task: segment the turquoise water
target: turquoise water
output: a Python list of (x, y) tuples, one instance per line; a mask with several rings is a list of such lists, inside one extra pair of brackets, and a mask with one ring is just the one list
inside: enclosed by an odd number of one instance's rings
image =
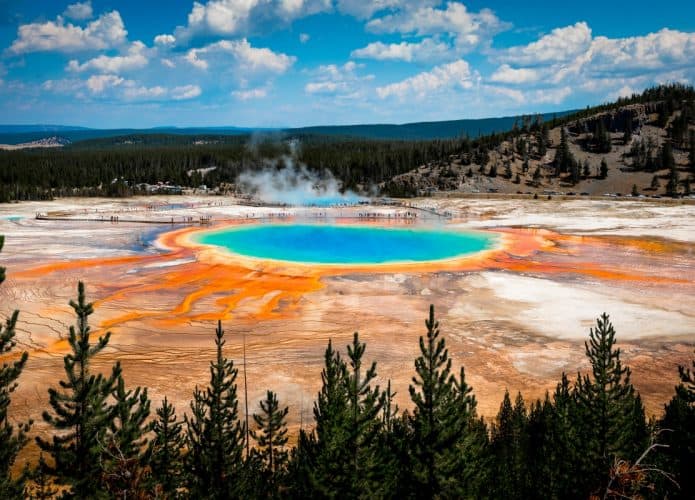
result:
[(335, 264), (378, 264), (404, 262), (422, 262), (445, 259), (470, 254), (491, 248), (495, 241), (495, 236), (478, 232), (401, 228), (387, 228), (370, 226), (279, 224), (269, 224), (234, 227), (202, 234), (196, 239), (199, 243), (222, 247), (234, 253), (250, 257), (306, 263)]

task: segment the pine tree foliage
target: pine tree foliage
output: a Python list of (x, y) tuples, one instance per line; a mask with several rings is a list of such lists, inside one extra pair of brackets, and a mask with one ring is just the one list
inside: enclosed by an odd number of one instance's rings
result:
[[(640, 450), (644, 449), (646, 442), (646, 424), (644, 424), (644, 411), (640, 402), (636, 400), (634, 388), (630, 380), (630, 369), (622, 365), (620, 358), (620, 349), (615, 347), (615, 332), (608, 315), (604, 313), (597, 321), (596, 326), (590, 330), (590, 338), (585, 344), (586, 354), (591, 364), (591, 375), (579, 376), (577, 383), (577, 401), (584, 420), (585, 429), (583, 454), (589, 466), (586, 476), (593, 479), (595, 489), (603, 484), (606, 473), (616, 457), (628, 460), (636, 459)], [(641, 430), (630, 424), (636, 413), (641, 413)]]
[(113, 418), (111, 422), (109, 431), (104, 440), (103, 468), (108, 489), (113, 496), (121, 498), (136, 497), (145, 490), (143, 472), (143, 466), (145, 458), (146, 447), (148, 440), (146, 436), (152, 426), (147, 423), (150, 412), (150, 401), (146, 390), (138, 387), (133, 390), (126, 390), (123, 377), (119, 376), (115, 387), (112, 393), (113, 401)]
[(665, 407), (664, 416), (658, 421), (658, 426), (661, 431), (659, 440), (666, 446), (660, 450), (658, 465), (663, 470), (672, 473), (675, 481), (680, 486), (675, 490), (670, 483), (662, 480), (658, 491), (662, 496), (677, 499), (686, 499), (695, 498), (695, 477), (692, 472), (695, 468), (695, 361), (692, 361), (692, 370), (684, 366), (679, 366), (680, 383), (675, 387), (675, 394)]
[(147, 461), (150, 471), (149, 481), (151, 490), (157, 498), (174, 498), (176, 493), (182, 487), (183, 463), (183, 451), (185, 447), (185, 437), (183, 433), (183, 423), (177, 419), (175, 409), (165, 396), (161, 406), (156, 411), (156, 417), (152, 423), (153, 437), (149, 443), (147, 453)]
[[(17, 380), (25, 367), (28, 357), (28, 352), (22, 352), (17, 360), (9, 361), (3, 361), (0, 367), (0, 498), (16, 498), (21, 496), (24, 488), (24, 473), (16, 478), (12, 477), (11, 470), (19, 453), (28, 441), (27, 435), (31, 426), (31, 421), (14, 426), (8, 418), (8, 412), (11, 401), (11, 395), (17, 387)], [(0, 357), (7, 360), (7, 355), (13, 352), (16, 345), (16, 328), (19, 312), (15, 311), (6, 320), (4, 326), (0, 323)], [(0, 266), (0, 285), (5, 279), (5, 268)], [(4, 245), (4, 237), (0, 235), (0, 252)]]
[(288, 441), (286, 419), (289, 411), (288, 407), (280, 408), (277, 396), (273, 391), (267, 391), (265, 399), (259, 402), (261, 413), (252, 415), (258, 429), (250, 432), (257, 445), (256, 452), (262, 468), (261, 478), (266, 489), (267, 496), (274, 497), (278, 495), (281, 482), (287, 471), (288, 459), (289, 455), (286, 447)]
[(191, 414), (185, 416), (188, 451), (186, 464), (189, 477), (189, 490), (192, 496), (217, 499), (236, 498), (244, 494), (242, 481), (243, 469), (242, 457), (245, 440), (245, 429), (239, 418), (236, 378), (238, 374), (238, 370), (232, 361), (224, 357), (223, 350), (225, 343), (221, 322), (218, 322), (215, 339), (216, 351), (216, 360), (210, 363), (210, 381), (206, 390), (196, 389), (191, 404)]
[(315, 495), (330, 496), (331, 492), (348, 490), (350, 476), (350, 467), (345, 456), (348, 439), (349, 415), (348, 409), (349, 405), (346, 380), (348, 368), (338, 352), (333, 349), (330, 339), (324, 355), (324, 367), (321, 374), (322, 386), (314, 405), (315, 430), (307, 441), (314, 446), (307, 446), (306, 451), (311, 450), (312, 455), (310, 460), (313, 465), (312, 471), (307, 471), (307, 479)]
[[(414, 481), (419, 495), (431, 497), (442, 491), (458, 490), (462, 486), (456, 478), (460, 478), (460, 461), (457, 456), (457, 446), (464, 435), (471, 416), (467, 411), (470, 405), (460, 403), (466, 400), (467, 388), (462, 381), (457, 384), (455, 378), (451, 373), (451, 363), (444, 339), (439, 337), (439, 325), (435, 318), (434, 306), (430, 306), (429, 318), (425, 322), (427, 330), (426, 337), (420, 337), (420, 355), (415, 361), (416, 375), (408, 389), (415, 408), (409, 424), (412, 426), (411, 445)], [(457, 390), (460, 385), (465, 394), (460, 395)]]
[(65, 380), (59, 382), (60, 389), (49, 388), (49, 403), (52, 409), (43, 413), (44, 422), (57, 431), (49, 441), (37, 436), (37, 444), (51, 458), (52, 464), (45, 469), (56, 478), (56, 482), (69, 488), (65, 496), (79, 498), (99, 498), (107, 496), (101, 478), (104, 449), (103, 444), (113, 418), (113, 409), (108, 401), (122, 372), (119, 364), (114, 365), (109, 376), (90, 373), (91, 360), (108, 345), (110, 332), (99, 338), (96, 343), (91, 343), (91, 331), (87, 320), (93, 312), (92, 304), (86, 302), (84, 284), (79, 282), (77, 301), (69, 302), (77, 317), (77, 324), (69, 329), (68, 342), (71, 352), (64, 357)]
[(32, 470), (30, 476), (31, 482), (25, 491), (25, 496), (33, 500), (37, 500), (54, 499), (58, 493), (58, 489), (54, 487), (51, 475), (47, 472), (48, 468), (43, 453), (41, 453), (36, 468)]

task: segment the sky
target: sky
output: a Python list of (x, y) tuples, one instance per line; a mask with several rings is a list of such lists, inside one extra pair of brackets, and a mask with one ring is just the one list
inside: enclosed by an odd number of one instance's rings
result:
[(662, 82), (695, 82), (695, 1), (595, 1), (567, 2), (531, 0), (524, 1), (348, 0), (139, 0), (67, 2), (59, 0), (0, 0), (0, 124), (57, 124), (105, 128), (179, 126), (281, 127), (362, 123), (399, 123), (487, 117), (558, 111), (602, 103)]

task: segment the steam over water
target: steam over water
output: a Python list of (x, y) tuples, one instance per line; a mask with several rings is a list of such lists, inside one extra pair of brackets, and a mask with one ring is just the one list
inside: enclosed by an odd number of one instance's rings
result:
[(281, 169), (274, 167), (269, 167), (263, 170), (254, 172), (248, 171), (240, 174), (237, 181), (244, 191), (252, 194), (262, 202), (277, 204), (311, 206), (325, 206), (351, 204), (367, 199), (349, 190), (342, 192), (342, 184), (328, 170), (320, 174), (310, 171), (303, 165), (296, 166), (290, 157), (285, 157), (284, 162), (287, 166)]

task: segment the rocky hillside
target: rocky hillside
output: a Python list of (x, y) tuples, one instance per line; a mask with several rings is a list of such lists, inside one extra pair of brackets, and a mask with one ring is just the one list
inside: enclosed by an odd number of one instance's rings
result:
[(650, 90), (639, 96), (585, 111), (562, 119), (545, 122), (528, 117), (508, 133), (472, 141), (463, 140), (460, 152), (394, 177), (383, 186), (392, 195), (434, 195), (439, 192), (480, 193), (496, 192), (500, 193), (617, 195), (624, 196), (690, 196), (695, 190), (695, 93), (691, 87), (669, 86)]

